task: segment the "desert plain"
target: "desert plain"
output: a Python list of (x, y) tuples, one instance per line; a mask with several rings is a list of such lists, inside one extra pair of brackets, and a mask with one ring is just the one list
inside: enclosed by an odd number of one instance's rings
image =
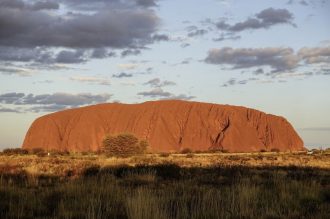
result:
[(64, 154), (46, 153), (19, 155), (0, 154), (0, 218), (142, 218), (156, 219), (161, 218), (259, 218), (330, 218), (330, 150), (316, 151), (312, 153), (304, 151), (300, 152), (212, 153), (169, 153), (116, 156), (88, 153), (78, 153)]

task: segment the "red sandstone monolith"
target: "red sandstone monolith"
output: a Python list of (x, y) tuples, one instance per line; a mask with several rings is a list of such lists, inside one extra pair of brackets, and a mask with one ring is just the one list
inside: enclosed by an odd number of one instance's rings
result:
[(108, 134), (131, 133), (142, 139), (146, 139), (149, 143), (152, 152), (176, 152), (186, 148), (193, 150), (205, 151), (210, 149), (225, 150), (232, 152), (250, 152), (277, 149), (281, 151), (293, 151), (304, 150), (303, 142), (289, 122), (282, 117), (266, 114), (256, 110), (243, 107), (205, 103), (174, 100), (165, 101), (154, 101), (137, 104), (126, 104), (116, 103), (102, 104), (61, 111), (40, 117), (34, 121), (27, 133), (22, 147), (25, 149), (40, 148), (47, 150), (74, 151), (96, 151), (101, 148), (103, 138)]

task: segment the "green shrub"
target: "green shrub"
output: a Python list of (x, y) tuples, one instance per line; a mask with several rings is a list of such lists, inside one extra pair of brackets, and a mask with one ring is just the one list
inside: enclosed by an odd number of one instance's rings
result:
[(103, 141), (102, 148), (103, 152), (110, 155), (119, 155), (123, 156), (126, 155), (141, 154), (145, 153), (148, 147), (148, 142), (145, 140), (140, 140), (135, 136), (132, 134), (128, 133), (124, 133), (116, 136), (107, 135), (104, 139)]

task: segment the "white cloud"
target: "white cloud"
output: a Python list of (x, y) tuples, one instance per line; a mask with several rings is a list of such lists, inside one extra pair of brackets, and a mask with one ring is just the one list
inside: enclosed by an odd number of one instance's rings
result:
[(116, 65), (119, 66), (117, 67), (123, 70), (130, 70), (138, 68), (140, 65), (136, 63), (124, 63)]
[(93, 84), (105, 85), (109, 85), (111, 84), (109, 79), (107, 78), (96, 77), (90, 76), (72, 76), (74, 77), (70, 77), (70, 80), (79, 82), (83, 82)]

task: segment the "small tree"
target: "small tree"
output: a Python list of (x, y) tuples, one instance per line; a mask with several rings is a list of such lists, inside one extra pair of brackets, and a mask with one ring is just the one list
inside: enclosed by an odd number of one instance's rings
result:
[(148, 146), (148, 142), (144, 140), (140, 140), (135, 136), (133, 134), (127, 133), (123, 133), (125, 134), (120, 134), (116, 136), (107, 135), (104, 139), (103, 142), (102, 151), (106, 153), (106, 154), (117, 155), (125, 155), (140, 154), (145, 152)]

